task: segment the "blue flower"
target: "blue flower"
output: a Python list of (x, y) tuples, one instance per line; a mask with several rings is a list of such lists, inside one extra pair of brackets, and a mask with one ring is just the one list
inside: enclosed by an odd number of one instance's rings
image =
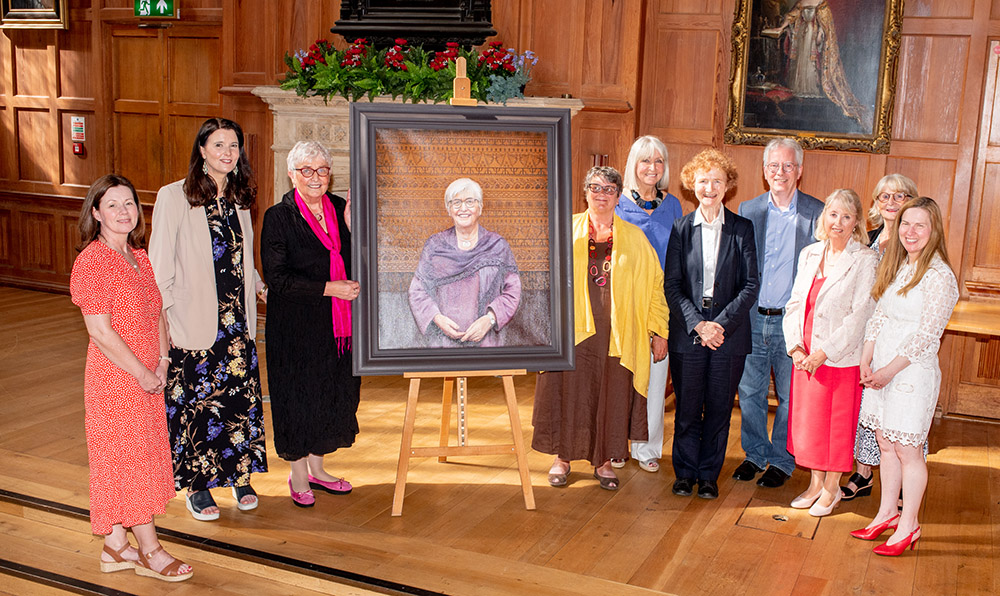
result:
[(208, 364), (208, 360), (204, 360), (197, 364), (195, 368), (195, 372), (199, 375), (203, 375), (207, 373)]
[(225, 243), (219, 239), (215, 239), (213, 242), (213, 260), (218, 260), (224, 255), (225, 251)]
[(213, 479), (208, 482), (206, 486), (209, 489), (218, 487), (219, 485), (218, 479)]
[(233, 456), (234, 454), (233, 450), (231, 448), (227, 448), (223, 450), (222, 455), (225, 458), (229, 458)]

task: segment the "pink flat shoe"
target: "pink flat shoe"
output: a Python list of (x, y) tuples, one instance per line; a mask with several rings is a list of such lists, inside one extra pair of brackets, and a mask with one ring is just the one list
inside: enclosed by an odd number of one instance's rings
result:
[(338, 495), (349, 494), (352, 490), (352, 486), (349, 482), (342, 478), (336, 480), (331, 482), (320, 480), (310, 475), (308, 477), (310, 487), (316, 489), (323, 490), (329, 493)]
[(292, 487), (291, 476), (289, 476), (288, 483), (291, 497), (295, 505), (302, 508), (312, 507), (315, 503), (315, 498), (312, 490), (308, 490), (303, 492), (296, 492)]

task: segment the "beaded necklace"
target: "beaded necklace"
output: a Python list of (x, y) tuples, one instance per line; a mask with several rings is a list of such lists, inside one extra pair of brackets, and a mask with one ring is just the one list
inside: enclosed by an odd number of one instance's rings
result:
[(646, 210), (654, 210), (663, 202), (663, 193), (660, 189), (656, 189), (656, 198), (652, 201), (647, 201), (641, 197), (641, 196), (636, 190), (632, 190), (631, 193), (633, 200), (637, 205)]
[(596, 231), (592, 222), (588, 219), (588, 224), (589, 234), (588, 243), (589, 273), (595, 284), (602, 287), (606, 285), (611, 271), (612, 263), (613, 231), (613, 227), (611, 228), (607, 242), (604, 258), (602, 264), (598, 265), (596, 240)]

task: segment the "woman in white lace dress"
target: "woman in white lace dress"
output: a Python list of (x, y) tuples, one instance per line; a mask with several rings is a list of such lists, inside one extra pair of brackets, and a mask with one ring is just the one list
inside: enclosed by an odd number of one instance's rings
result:
[[(867, 325), (861, 361), (861, 382), (866, 387), (860, 414), (861, 424), (875, 431), (881, 452), (881, 496), (879, 512), (865, 528), (852, 532), (852, 536), (873, 541), (887, 529), (896, 530), (886, 543), (875, 547), (874, 552), (881, 555), (899, 555), (908, 547), (912, 548), (921, 535), (917, 516), (927, 481), (927, 469), (922, 452), (933, 417), (941, 380), (938, 358), (940, 339), (958, 298), (957, 282), (948, 260), (940, 211), (933, 199), (921, 197), (905, 203), (898, 215), (897, 235), (890, 242), (879, 266), (872, 294), (877, 301), (876, 311)], [(899, 514), (896, 503), (902, 485), (904, 509)]]

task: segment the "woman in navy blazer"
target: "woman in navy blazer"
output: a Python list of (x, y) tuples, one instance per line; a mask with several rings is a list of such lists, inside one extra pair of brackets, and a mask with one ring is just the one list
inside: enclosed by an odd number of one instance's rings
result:
[(759, 283), (753, 223), (722, 207), (726, 192), (736, 186), (737, 172), (731, 159), (715, 149), (705, 149), (684, 166), (681, 175), (683, 187), (693, 190), (700, 206), (693, 212), (675, 221), (667, 247), (664, 289), (670, 310), (668, 342), (671, 372), (676, 396), (676, 408), (673, 443), (674, 495), (689, 496), (697, 480), (699, 497), (710, 499), (718, 496), (717, 480), (724, 460), (734, 399), (747, 355), (751, 350), (749, 311), (757, 298)]

